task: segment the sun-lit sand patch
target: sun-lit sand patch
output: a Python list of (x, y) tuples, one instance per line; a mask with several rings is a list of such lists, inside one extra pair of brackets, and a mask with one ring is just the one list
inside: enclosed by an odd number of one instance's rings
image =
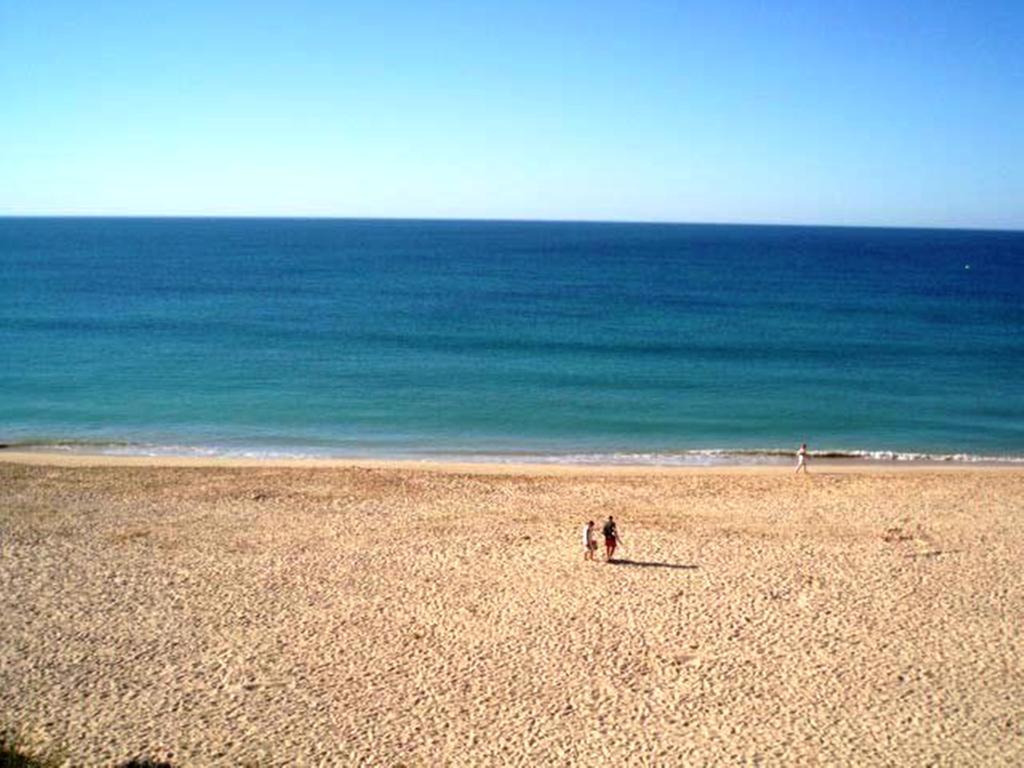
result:
[[(761, 763), (1012, 765), (1024, 763), (1024, 472), (938, 471), (823, 473), (797, 479), (787, 472), (471, 472), (393, 467), (41, 466), (0, 462), (0, 727), (15, 729), (24, 748), (92, 766), (142, 757), (183, 765), (288, 764), (459, 765)], [(621, 564), (584, 563), (578, 541), (581, 523), (612, 514), (620, 521), (624, 544)]]

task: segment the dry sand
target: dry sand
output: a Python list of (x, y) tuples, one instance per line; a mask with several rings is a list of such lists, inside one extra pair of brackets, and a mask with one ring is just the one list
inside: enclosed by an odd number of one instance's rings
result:
[[(704, 763), (910, 765), (1019, 765), (1024, 763), (1024, 531), (1024, 471), (819, 472), (804, 479), (783, 471), (678, 472), (511, 470), (382, 466), (159, 466), (37, 458), (36, 463), (0, 461), (0, 726), (15, 729), (25, 750), (66, 757), (70, 765), (109, 765), (140, 756), (185, 765), (676, 765)], [(583, 563), (580, 524), (612, 513), (620, 520), (628, 564)]]

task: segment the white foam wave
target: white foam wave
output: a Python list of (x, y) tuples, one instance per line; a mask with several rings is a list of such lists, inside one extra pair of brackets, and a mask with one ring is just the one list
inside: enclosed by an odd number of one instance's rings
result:
[[(675, 451), (549, 452), (514, 451), (502, 452), (472, 451), (439, 451), (416, 449), (385, 451), (333, 450), (323, 447), (274, 447), (198, 445), (87, 441), (41, 441), (8, 445), (12, 449), (52, 451), (120, 456), (208, 458), (236, 458), (260, 460), (369, 458), (386, 459), (410, 459), (483, 463), (515, 463), (596, 466), (662, 466), (785, 465), (795, 461), (795, 452), (789, 449), (775, 448), (736, 449), (716, 448)], [(843, 462), (903, 463), (1024, 464), (1024, 455), (989, 455), (966, 453), (937, 453), (866, 449), (830, 450), (810, 450), (810, 459)]]

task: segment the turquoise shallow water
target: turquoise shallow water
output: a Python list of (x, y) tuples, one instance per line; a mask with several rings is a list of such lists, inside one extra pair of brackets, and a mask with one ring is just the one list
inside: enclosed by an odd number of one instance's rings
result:
[(770, 460), (806, 439), (813, 450), (855, 455), (1024, 457), (1024, 233), (833, 228), (429, 221), (162, 219), (0, 219), (0, 442), (137, 453), (533, 458), (538, 460), (685, 463)]

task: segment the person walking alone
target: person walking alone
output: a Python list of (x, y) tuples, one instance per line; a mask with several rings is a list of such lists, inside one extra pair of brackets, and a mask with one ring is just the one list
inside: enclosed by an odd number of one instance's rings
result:
[(797, 464), (795, 472), (798, 473), (802, 470), (806, 475), (807, 471), (807, 465), (806, 461), (808, 453), (807, 449), (807, 445), (804, 441), (801, 445), (796, 454), (797, 456)]

